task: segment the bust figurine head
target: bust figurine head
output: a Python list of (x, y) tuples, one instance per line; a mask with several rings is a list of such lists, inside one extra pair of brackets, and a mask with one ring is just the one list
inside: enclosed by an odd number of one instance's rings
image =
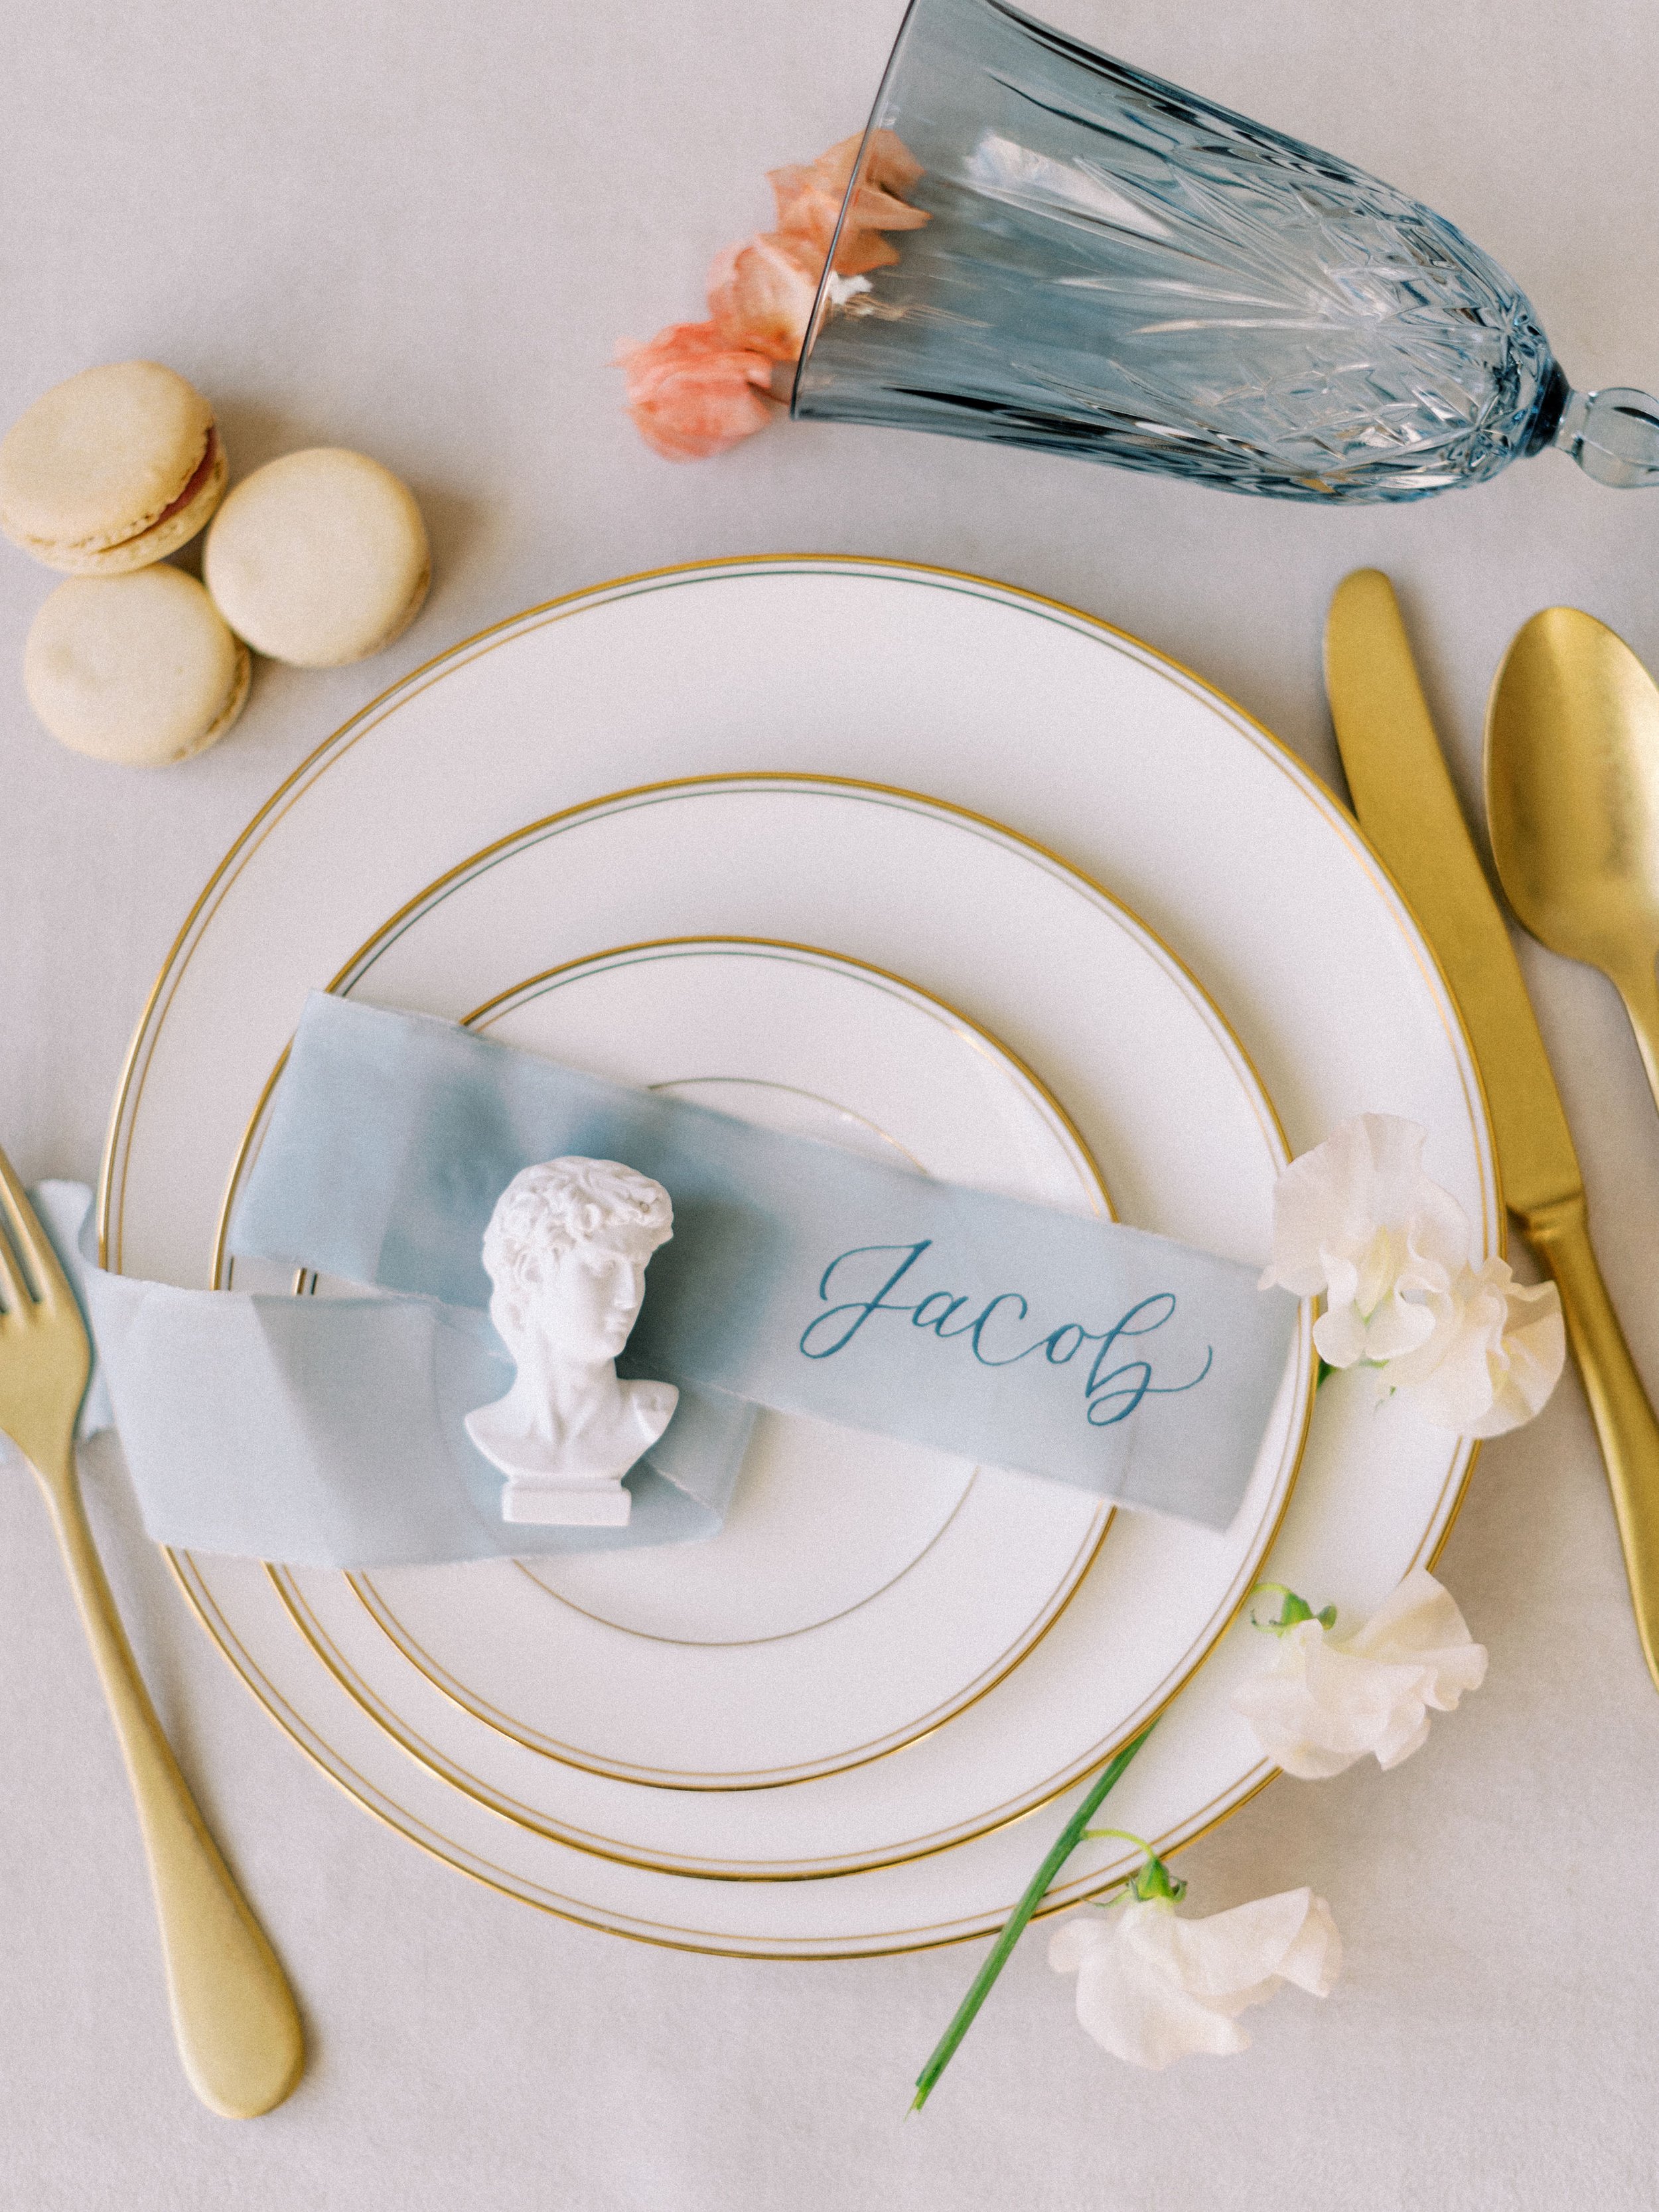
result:
[(501, 1510), (507, 1521), (613, 1526), (628, 1522), (630, 1501), (621, 1478), (665, 1429), (678, 1398), (674, 1385), (652, 1382), (619, 1382), (612, 1364), (628, 1340), (643, 1297), (645, 1268), (653, 1252), (672, 1235), (672, 1208), (667, 1192), (653, 1180), (617, 1162), (569, 1155), (525, 1169), (501, 1193), (484, 1236), (481, 1257), (493, 1285), (489, 1316), (518, 1369), (506, 1396), (465, 1416), (465, 1428), (476, 1447), (509, 1478)]
[(481, 1258), (494, 1286), (489, 1312), (497, 1332), (522, 1369), (547, 1361), (577, 1369), (609, 1364), (623, 1349), (642, 1300), (645, 1269), (652, 1253), (672, 1236), (672, 1215), (669, 1195), (660, 1184), (620, 1163), (568, 1156), (524, 1169), (500, 1194), (485, 1232)]

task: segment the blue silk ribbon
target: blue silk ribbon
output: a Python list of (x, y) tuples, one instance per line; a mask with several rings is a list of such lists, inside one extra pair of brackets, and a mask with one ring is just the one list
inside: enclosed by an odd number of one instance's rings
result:
[[(363, 1291), (317, 1298), (176, 1290), (106, 1275), (82, 1254), (82, 1275), (118, 1425), (151, 1534), (174, 1545), (322, 1565), (368, 1565), (687, 1540), (718, 1528), (758, 1407), (896, 1437), (1218, 1527), (1231, 1520), (1249, 1480), (1291, 1351), (1295, 1302), (1256, 1288), (1255, 1270), (1134, 1229), (955, 1185), (556, 1065), (439, 1021), (317, 994), (307, 1002), (256, 1162), (230, 1226), (232, 1252), (313, 1269)], [(488, 1322), (481, 1235), (500, 1190), (526, 1164), (572, 1152), (621, 1160), (665, 1183), (674, 1205), (674, 1237), (652, 1259), (641, 1313), (620, 1369), (678, 1384), (682, 1402), (663, 1438), (629, 1475), (633, 1518), (620, 1530), (538, 1530), (499, 1520), (500, 1476), (466, 1440), (462, 1416), (503, 1393), (513, 1370)]]

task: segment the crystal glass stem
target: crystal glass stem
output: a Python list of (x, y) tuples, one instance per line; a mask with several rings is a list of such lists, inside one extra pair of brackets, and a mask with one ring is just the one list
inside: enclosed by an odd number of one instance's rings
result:
[(1593, 393), (1567, 392), (1551, 441), (1566, 453), (1596, 482), (1617, 489), (1646, 488), (1659, 482), (1659, 399), (1633, 388), (1611, 387)]

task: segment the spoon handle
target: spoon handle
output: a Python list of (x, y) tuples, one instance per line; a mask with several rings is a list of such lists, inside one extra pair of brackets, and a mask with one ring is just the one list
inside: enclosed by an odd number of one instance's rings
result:
[(1606, 1288), (1589, 1240), (1585, 1203), (1581, 1194), (1521, 1215), (1523, 1231), (1559, 1288), (1568, 1336), (1584, 1383), (1608, 1476), (1641, 1645), (1650, 1672), (1659, 1685), (1659, 1427)]
[(1652, 959), (1615, 980), (1639, 1048), (1656, 1105), (1659, 1105), (1659, 981)]

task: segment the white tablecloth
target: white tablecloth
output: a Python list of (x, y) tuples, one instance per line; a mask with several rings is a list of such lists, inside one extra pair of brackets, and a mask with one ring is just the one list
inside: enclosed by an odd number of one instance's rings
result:
[[(1645, 2207), (1656, 2200), (1659, 1702), (1641, 1667), (1592, 1430), (1571, 1381), (1534, 1429), (1487, 1449), (1441, 1569), (1492, 1655), (1489, 1684), (1401, 1771), (1275, 1786), (1182, 1859), (1200, 1910), (1307, 1881), (1329, 1897), (1349, 1948), (1343, 1983), (1323, 2006), (1292, 1993), (1252, 2017), (1253, 2051), (1148, 2077), (1114, 2065), (1082, 2036), (1036, 1942), (1016, 1960), (924, 2118), (905, 2121), (906, 2088), (972, 1970), (966, 1951), (830, 1966), (726, 1962), (623, 1943), (530, 1912), (428, 1861), (334, 1792), (255, 1708), (192, 1622), (106, 1479), (98, 1501), (116, 1582), (179, 1754), (295, 1980), (312, 2039), (307, 2076), (289, 2105), (251, 2125), (216, 2120), (193, 2100), (173, 2059), (140, 1852), (113, 1745), (35, 1497), (21, 1476), (0, 1489), (0, 2203), (29, 2212), (200, 2208), (746, 2212), (775, 2206), (1110, 2209)], [(215, 396), (236, 471), (307, 443), (362, 447), (412, 481), (433, 529), (437, 582), (420, 623), (381, 660), (324, 676), (261, 666), (241, 725), (198, 763), (139, 775), (60, 752), (32, 722), (15, 672), (47, 574), (0, 545), (0, 1135), (27, 1178), (95, 1173), (112, 1086), (149, 981), (204, 876), (266, 793), (321, 737), (404, 669), (520, 606), (612, 574), (719, 552), (842, 549), (989, 572), (1095, 611), (1203, 671), (1334, 775), (1317, 652), (1330, 587), (1364, 562), (1396, 576), (1463, 793), (1474, 797), (1484, 690), (1511, 631), (1553, 601), (1591, 609), (1659, 665), (1659, 496), (1604, 492), (1552, 455), (1484, 489), (1409, 509), (1318, 513), (904, 434), (781, 426), (718, 464), (673, 470), (645, 451), (619, 412), (612, 342), (700, 313), (700, 270), (717, 246), (769, 219), (763, 173), (859, 127), (899, 13), (898, 2), (294, 0), (264, 9), (185, 0), (53, 0), (0, 24), (0, 418), (88, 363), (149, 355)], [(1049, 0), (1066, 28), (1380, 172), (1459, 222), (1523, 283), (1577, 383), (1659, 383), (1659, 227), (1651, 130), (1659, 11), (1610, 0), (1496, 9), (1490, 0)], [(1529, 946), (1523, 955), (1583, 1157), (1600, 1253), (1639, 1361), (1659, 1385), (1659, 1124), (1611, 989)]]

